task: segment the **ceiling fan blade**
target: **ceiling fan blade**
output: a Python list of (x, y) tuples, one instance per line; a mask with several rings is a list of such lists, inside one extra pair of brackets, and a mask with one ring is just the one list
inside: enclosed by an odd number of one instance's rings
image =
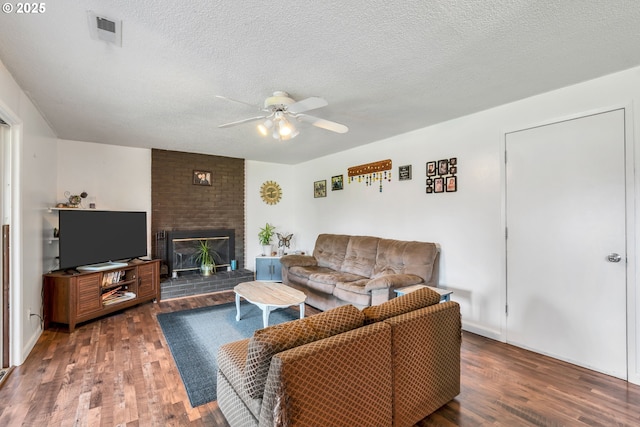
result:
[(218, 126), (218, 128), (225, 128), (249, 122), (267, 118), (269, 116), (263, 115), (259, 116), (258, 116), (240, 120), (224, 124)]
[(349, 131), (348, 127), (342, 124), (324, 119), (304, 114), (299, 114), (301, 115), (295, 116), (300, 120), (311, 124), (314, 126), (327, 130), (339, 133), (345, 133)]
[(263, 110), (262, 109), (260, 106), (242, 101), (237, 100), (223, 96), (217, 95), (215, 95), (215, 97), (221, 99), (245, 105), (255, 108), (259, 110)]
[(287, 107), (287, 111), (293, 114), (298, 114), (307, 111), (323, 107), (328, 105), (328, 103), (325, 99), (318, 97), (310, 97), (303, 100), (296, 102), (292, 104)]

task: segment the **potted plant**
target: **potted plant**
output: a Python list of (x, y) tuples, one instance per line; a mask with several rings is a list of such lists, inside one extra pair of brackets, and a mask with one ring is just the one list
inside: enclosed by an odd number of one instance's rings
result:
[(214, 252), (209, 245), (209, 242), (206, 240), (199, 240), (199, 245), (197, 249), (195, 261), (201, 263), (201, 267), (200, 267), (202, 275), (207, 276), (211, 275), (211, 271), (216, 272), (216, 265), (214, 259)]
[(259, 242), (262, 246), (263, 252), (262, 256), (267, 256), (271, 254), (271, 240), (274, 234), (275, 227), (266, 222), (265, 227), (260, 229), (258, 236)]

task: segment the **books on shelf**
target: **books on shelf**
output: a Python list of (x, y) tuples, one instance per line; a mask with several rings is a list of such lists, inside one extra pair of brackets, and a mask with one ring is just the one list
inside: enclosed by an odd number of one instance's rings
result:
[(117, 283), (124, 279), (125, 274), (125, 270), (121, 270), (119, 271), (104, 273), (102, 279), (102, 286), (104, 287), (112, 285)]
[(121, 286), (108, 292), (103, 293), (102, 297), (102, 301), (103, 305), (108, 305), (133, 299), (136, 297), (136, 293), (120, 290)]

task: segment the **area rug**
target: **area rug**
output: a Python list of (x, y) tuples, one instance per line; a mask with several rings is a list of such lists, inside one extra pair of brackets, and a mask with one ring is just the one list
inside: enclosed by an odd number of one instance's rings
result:
[[(157, 318), (163, 332), (186, 389), (192, 408), (216, 400), (217, 365), (216, 360), (217, 349), (223, 344), (250, 337), (255, 330), (262, 328), (262, 311), (257, 307), (243, 301), (241, 305), (241, 320), (237, 323), (235, 303), (231, 303), (176, 312), (158, 314)], [(272, 325), (299, 318), (299, 312), (291, 307), (271, 312), (268, 325)]]

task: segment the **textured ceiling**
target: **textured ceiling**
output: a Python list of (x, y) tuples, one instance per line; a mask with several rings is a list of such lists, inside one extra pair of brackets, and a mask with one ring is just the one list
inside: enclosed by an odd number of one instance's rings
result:
[[(39, 14), (0, 13), (0, 58), (61, 139), (185, 151), (292, 164), (333, 153), (547, 91), (640, 65), (640, 2), (636, 0), (457, 0), (386, 0), (264, 1), (77, 0), (46, 2), (46, 12)], [(285, 143), (257, 135), (254, 122), (220, 130), (217, 125), (257, 115), (251, 107), (214, 98), (221, 95), (258, 105), (275, 90), (284, 90), (297, 100), (312, 96), (324, 97), (330, 104), (311, 114), (348, 125), (349, 133), (337, 134), (300, 123), (301, 135)], [(87, 10), (122, 21), (122, 48), (89, 37)]]

